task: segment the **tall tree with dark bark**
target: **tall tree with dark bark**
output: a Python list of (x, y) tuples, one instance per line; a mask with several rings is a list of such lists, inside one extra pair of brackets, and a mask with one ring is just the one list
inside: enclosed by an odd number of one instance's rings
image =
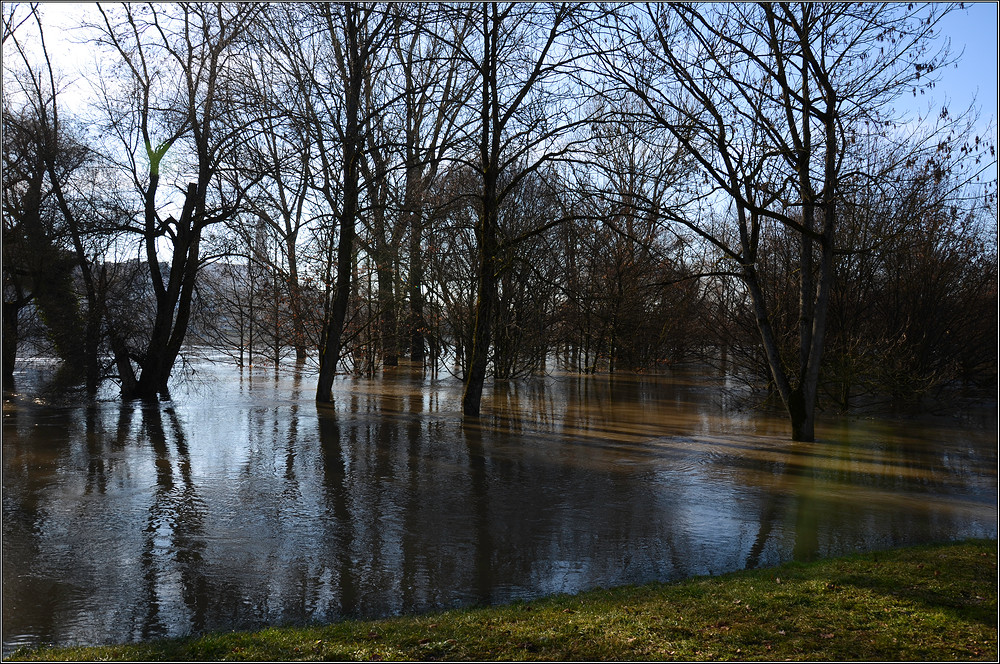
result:
[[(317, 5), (319, 23), (331, 47), (334, 68), (327, 81), (331, 87), (315, 90), (321, 98), (313, 108), (310, 128), (318, 137), (318, 152), (322, 170), (322, 192), (330, 207), (337, 212), (338, 228), (336, 278), (328, 321), (320, 344), (320, 363), (316, 397), (318, 403), (332, 402), (332, 387), (342, 348), (342, 339), (351, 293), (356, 231), (364, 186), (360, 165), (363, 147), (362, 128), (366, 125), (367, 114), (374, 111), (363, 106), (367, 72), (376, 54), (384, 45), (390, 32), (390, 16), (385, 7), (375, 4)], [(344, 97), (342, 111), (321, 116), (314, 111), (334, 103), (333, 94), (338, 88)], [(333, 137), (339, 146), (341, 173), (334, 172)], [(335, 136), (328, 136), (330, 119)]]

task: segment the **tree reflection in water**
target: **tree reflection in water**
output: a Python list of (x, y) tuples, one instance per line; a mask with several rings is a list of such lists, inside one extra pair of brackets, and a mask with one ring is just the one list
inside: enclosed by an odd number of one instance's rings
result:
[[(203, 630), (206, 623), (209, 587), (204, 574), (203, 557), (205, 546), (205, 505), (199, 495), (192, 479), (190, 454), (182, 426), (173, 407), (147, 403), (141, 408), (143, 440), (141, 435), (138, 443), (148, 442), (155, 459), (155, 486), (144, 532), (145, 540), (140, 557), (148, 612), (140, 633), (142, 639), (162, 637), (176, 631), (175, 623), (181, 615), (192, 633)], [(183, 606), (173, 606), (180, 600)], [(125, 403), (123, 410), (132, 407)]]

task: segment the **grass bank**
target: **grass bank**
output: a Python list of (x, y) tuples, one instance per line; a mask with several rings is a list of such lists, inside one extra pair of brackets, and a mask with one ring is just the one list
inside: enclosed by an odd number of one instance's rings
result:
[(594, 591), (496, 607), (455, 610), (436, 614), (371, 621), (353, 621), (307, 628), (273, 628), (251, 633), (228, 633), (123, 646), (53, 649), (14, 653), (13, 660), (697, 660), (997, 660), (997, 542), (969, 541), (961, 543), (908, 548), (682, 581)]

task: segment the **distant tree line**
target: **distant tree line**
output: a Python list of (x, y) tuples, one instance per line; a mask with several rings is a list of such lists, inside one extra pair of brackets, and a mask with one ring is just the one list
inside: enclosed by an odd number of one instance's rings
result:
[(317, 403), (329, 402), (336, 372), (371, 373), (407, 361), (456, 372), (465, 382), (463, 414), (478, 416), (484, 383), (547, 371), (616, 372), (698, 361), (711, 363), (782, 401), (796, 440), (812, 440), (817, 403), (849, 410), (861, 401), (916, 399), (956, 385), (994, 386), (997, 363), (997, 231), (994, 145), (972, 131), (976, 117), (940, 109), (920, 122), (896, 112), (901, 96), (923, 94), (951, 58), (936, 38), (947, 5), (745, 4), (680, 5), (495, 3), (175, 3), (94, 5), (77, 36), (101, 56), (83, 102), (75, 65), (55, 58), (50, 27), (37, 4), (7, 4), (3, 15), (3, 382), (11, 390), (18, 348), (32, 339), (61, 359), (65, 377), (95, 391), (104, 380), (117, 381), (124, 399), (164, 396), (178, 356), (191, 343), (213, 348), (244, 364), (312, 361), (318, 365)]

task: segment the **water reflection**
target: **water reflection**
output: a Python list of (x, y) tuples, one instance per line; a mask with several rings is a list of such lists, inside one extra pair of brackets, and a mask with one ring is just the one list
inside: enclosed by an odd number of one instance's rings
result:
[(173, 623), (182, 615), (187, 631), (201, 631), (205, 626), (208, 610), (206, 593), (209, 588), (204, 576), (203, 555), (205, 547), (204, 527), (206, 508), (192, 480), (190, 455), (182, 427), (173, 407), (142, 407), (142, 434), (139, 443), (147, 442), (155, 458), (155, 487), (144, 530), (144, 539), (140, 557), (143, 574), (144, 605), (149, 607), (138, 635), (143, 639), (166, 636), (175, 628)]
[(173, 401), (153, 406), (107, 403), (55, 408), (24, 402), (5, 410), (3, 433), (3, 653), (21, 644), (105, 642), (481, 604), (589, 588), (723, 571), (929, 540), (996, 535), (996, 423), (993, 417), (961, 425), (863, 420), (832, 421), (815, 444), (787, 443), (784, 423), (750, 413), (725, 413), (716, 386), (697, 377), (549, 378), (495, 386), (481, 421), (460, 418), (461, 385), (400, 369), (379, 380), (338, 380), (335, 407), (318, 410), (311, 401), (311, 375), (243, 372), (199, 366), (205, 379), (173, 387)]

